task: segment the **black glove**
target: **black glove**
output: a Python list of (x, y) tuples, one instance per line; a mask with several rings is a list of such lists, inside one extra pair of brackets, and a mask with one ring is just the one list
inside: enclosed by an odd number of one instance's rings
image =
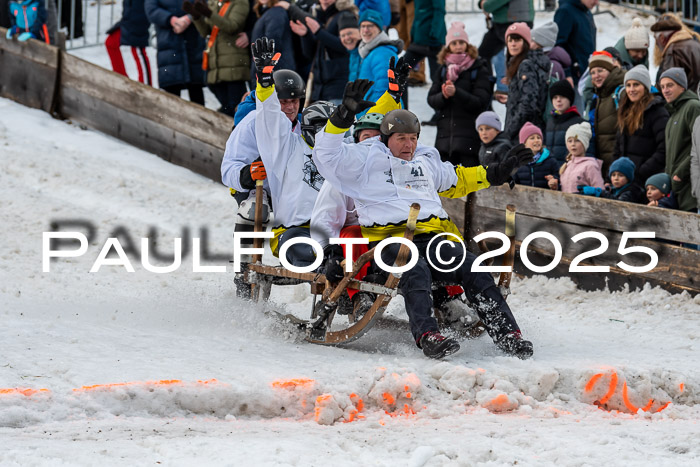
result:
[(391, 12), (391, 15), (390, 26), (394, 26), (398, 24), (401, 20), (401, 14), (398, 12)]
[[(208, 6), (204, 0), (195, 0), (195, 2), (193, 6), (193, 8), (198, 15), (203, 16), (210, 18), (212, 14), (212, 11)], [(194, 18), (197, 19), (199, 18)]]
[(201, 15), (195, 10), (194, 3), (185, 0), (182, 5), (182, 9), (188, 14), (191, 15), (194, 20), (197, 20), (201, 18)]
[(342, 103), (338, 106), (329, 119), (332, 124), (339, 128), (349, 128), (353, 125), (355, 115), (375, 105), (375, 102), (364, 100), (364, 97), (375, 82), (364, 79), (359, 79), (347, 83), (344, 92)]
[(511, 149), (507, 154), (503, 161), (499, 163), (489, 165), (486, 169), (486, 177), (490, 185), (495, 186), (508, 182), (512, 174), (516, 172), (518, 168), (531, 162), (534, 158), (534, 154), (531, 149), (527, 148), (523, 144), (519, 144)]
[[(259, 168), (262, 163), (260, 156), (252, 163), (247, 165), (241, 169), (240, 176), (239, 180), (242, 187), (246, 189), (251, 190), (255, 188), (257, 179), (264, 179), (264, 177), (257, 176), (255, 171), (259, 172)], [(261, 170), (264, 172), (264, 165)]]
[(345, 272), (341, 263), (344, 259), (343, 250), (340, 245), (329, 245), (324, 248), (325, 266), (325, 276), (328, 281), (332, 283), (336, 283), (343, 279)]
[(409, 74), (411, 67), (406, 62), (403, 57), (399, 58), (397, 62), (394, 56), (391, 56), (388, 72), (389, 86), (388, 92), (394, 99), (397, 104), (399, 104), (402, 96), (403, 96), (406, 90)]
[(264, 88), (268, 87), (274, 84), (272, 75), (274, 68), (279, 60), (281, 55), (279, 52), (275, 54), (275, 44), (274, 40), (263, 37), (256, 40), (251, 46), (252, 54), (255, 63), (257, 82)]

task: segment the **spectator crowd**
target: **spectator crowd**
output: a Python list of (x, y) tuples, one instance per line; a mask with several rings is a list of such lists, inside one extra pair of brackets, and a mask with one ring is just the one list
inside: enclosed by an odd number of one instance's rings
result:
[[(517, 184), (697, 212), (700, 207), (700, 101), (697, 94), (700, 81), (700, 35), (674, 13), (662, 13), (648, 31), (637, 17), (615, 44), (599, 44), (593, 11), (599, 0), (559, 0), (553, 22), (535, 26), (534, 0), (481, 0), (478, 5), (487, 17), (488, 30), (479, 44), (473, 43), (464, 22), (445, 23), (445, 0), (123, 0), (123, 17), (108, 33), (106, 45), (115, 71), (126, 74), (119, 46), (131, 46), (141, 82), (151, 83), (151, 66), (145, 53), (151, 25), (155, 26), (158, 82), (161, 89), (177, 95), (187, 89), (190, 101), (204, 104), (203, 87), (208, 86), (220, 103), (220, 111), (235, 118), (236, 111), (254, 104), (255, 69), (249, 46), (262, 36), (274, 40), (281, 57), (276, 69), (293, 70), (300, 78), (306, 106), (318, 101), (340, 104), (347, 81), (366, 79), (374, 83), (364, 98), (376, 102), (388, 87), (387, 64), (401, 55), (411, 68), (410, 84), (432, 83), (426, 100), (435, 113), (427, 123), (437, 126), (435, 145), (443, 160), (468, 167), (499, 162), (512, 146), (523, 143), (534, 152), (532, 161), (512, 175)], [(56, 22), (53, 0), (1, 0), (7, 38), (52, 40), (47, 23)], [(505, 119), (493, 112), (493, 101), (505, 104)], [(402, 96), (402, 107), (408, 108), (407, 95)], [(399, 38), (387, 32), (396, 27)], [(650, 62), (658, 69), (651, 77)]]

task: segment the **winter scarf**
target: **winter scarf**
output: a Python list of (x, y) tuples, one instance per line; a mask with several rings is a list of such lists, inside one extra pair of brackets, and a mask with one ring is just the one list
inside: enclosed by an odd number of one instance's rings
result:
[(358, 49), (359, 54), (362, 59), (366, 58), (369, 53), (380, 44), (390, 42), (390, 38), (388, 36), (385, 32), (382, 32), (376, 36), (369, 42), (365, 43), (364, 41), (360, 42)]
[(447, 68), (446, 78), (454, 83), (458, 78), (460, 73), (465, 70), (470, 68), (476, 60), (467, 54), (449, 54), (445, 59), (445, 64)]

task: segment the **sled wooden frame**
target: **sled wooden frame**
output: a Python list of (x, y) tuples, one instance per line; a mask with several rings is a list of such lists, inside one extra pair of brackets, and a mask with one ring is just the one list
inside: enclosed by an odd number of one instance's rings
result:
[[(272, 284), (285, 285), (309, 283), (313, 294), (322, 294), (321, 303), (334, 309), (326, 316), (314, 316), (316, 309), (312, 310), (311, 320), (303, 320), (292, 315), (281, 315), (308, 332), (305, 340), (312, 343), (326, 345), (336, 345), (351, 342), (363, 336), (383, 314), (392, 298), (397, 294), (397, 289), (400, 278), (390, 273), (383, 286), (354, 279), (363, 266), (374, 257), (375, 247), (359, 256), (354, 262), (351, 272), (345, 274), (342, 280), (334, 287), (329, 284), (324, 275), (316, 273), (301, 273), (289, 271), (285, 268), (265, 265), (257, 258), (256, 262), (246, 265), (244, 280), (253, 286), (252, 299), (258, 302), (268, 300)], [(331, 330), (335, 314), (334, 308), (338, 300), (348, 287), (377, 294), (376, 298), (370, 309), (358, 320), (354, 320), (354, 315), (348, 316), (349, 326), (343, 329)], [(414, 203), (410, 209), (406, 228), (404, 232), (404, 239), (412, 241), (420, 209), (420, 204)], [(401, 244), (395, 263), (396, 267), (406, 265), (410, 251), (408, 246)], [(317, 325), (322, 325), (323, 333), (314, 332)]]

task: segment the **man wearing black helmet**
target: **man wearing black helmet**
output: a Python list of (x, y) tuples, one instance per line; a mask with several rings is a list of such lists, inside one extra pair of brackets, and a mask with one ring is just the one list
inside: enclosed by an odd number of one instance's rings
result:
[[(437, 322), (432, 315), (431, 285), (434, 280), (461, 284), (467, 297), (499, 349), (510, 355), (525, 359), (533, 355), (532, 344), (521, 337), (519, 328), (508, 306), (490, 274), (470, 271), (476, 256), (452, 242), (431, 241), (441, 234), (448, 234), (443, 241), (462, 237), (443, 209), (439, 196), (461, 197), (471, 192), (507, 182), (514, 171), (532, 160), (532, 152), (522, 145), (516, 146), (500, 164), (465, 168), (441, 161), (437, 149), (418, 144), (420, 125), (417, 116), (406, 110), (394, 110), (385, 115), (380, 128), (382, 144), (342, 144), (342, 135), (353, 124), (354, 116), (374, 104), (363, 99), (372, 83), (365, 80), (358, 80), (347, 84), (342, 104), (333, 112), (324, 130), (317, 135), (314, 158), (322, 174), (338, 191), (354, 199), (363, 236), (375, 243), (391, 236), (402, 236), (411, 204), (419, 203), (421, 208), (414, 239), (419, 255), (417, 265), (402, 274), (399, 288), (404, 297), (411, 331), (416, 343), (429, 358), (440, 358), (460, 350), (458, 342), (439, 333)], [(393, 264), (398, 252), (398, 243), (383, 249), (382, 258), (386, 264)], [(459, 266), (448, 272), (449, 266), (438, 266), (450, 259)]]
[[(272, 251), (276, 256), (286, 242), (298, 237), (310, 237), (309, 224), (314, 203), (324, 180), (319, 174), (311, 157), (316, 133), (322, 128), (335, 107), (331, 102), (318, 101), (303, 110), (300, 123), (301, 134), (291, 131), (292, 123), (281, 115), (282, 105), (275, 91), (277, 79), (273, 81), (273, 70), (281, 55), (274, 52), (274, 42), (264, 37), (252, 44), (252, 52), (255, 63), (257, 81), (255, 130), (258, 149), (265, 168), (275, 212), (275, 224), (272, 229), (274, 236), (269, 243)], [(286, 258), (292, 265), (301, 267), (308, 266), (315, 262), (316, 256), (311, 246), (305, 243), (297, 243), (290, 247), (286, 253)]]
[[(238, 209), (234, 231), (244, 232), (253, 230), (255, 209), (255, 188), (256, 179), (266, 179), (265, 169), (261, 161), (255, 134), (256, 111), (254, 107), (235, 127), (228, 139), (221, 167), (222, 182), (229, 187), (238, 204)], [(281, 111), (291, 123), (291, 132), (301, 135), (301, 127), (298, 123), (299, 112), (305, 92), (305, 83), (297, 73), (291, 70), (277, 70), (273, 76)], [(270, 209), (267, 195), (270, 191), (269, 184), (265, 180), (264, 187), (266, 194), (263, 198), (263, 223), (267, 223)], [(249, 299), (249, 286), (238, 276), (235, 281), (238, 295)], [(243, 239), (242, 244), (246, 247), (252, 247), (253, 239)], [(249, 255), (243, 255), (242, 259), (244, 263), (253, 260)]]

